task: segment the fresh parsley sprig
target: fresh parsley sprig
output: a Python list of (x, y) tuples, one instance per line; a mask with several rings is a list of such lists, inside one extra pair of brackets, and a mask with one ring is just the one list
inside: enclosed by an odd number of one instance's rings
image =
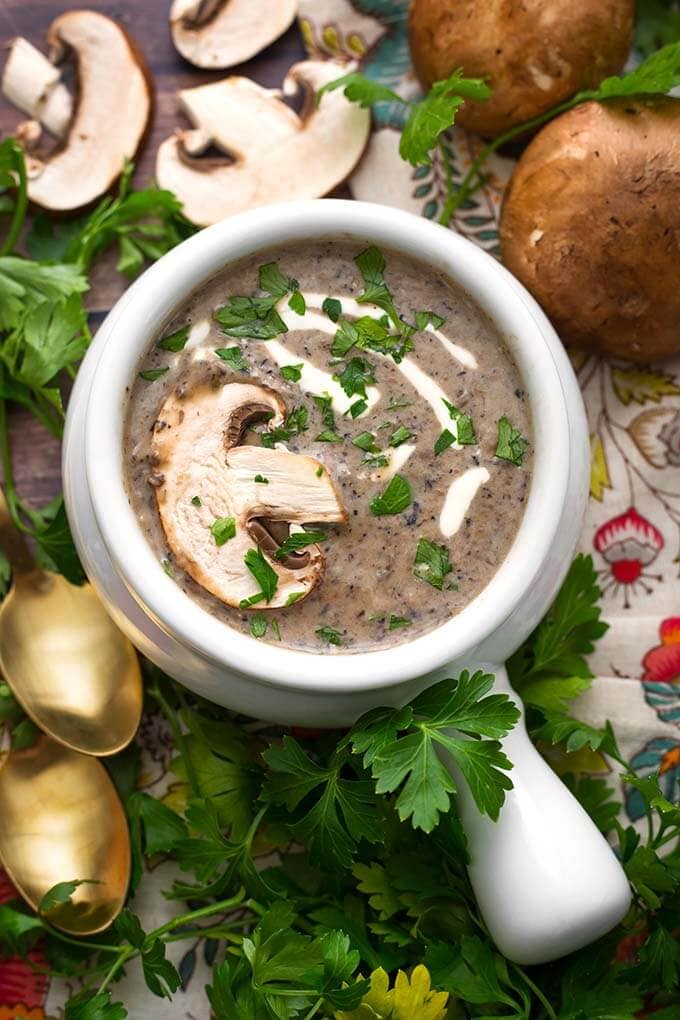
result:
[(625, 74), (604, 79), (598, 88), (581, 91), (562, 103), (530, 120), (508, 130), (480, 148), (459, 185), (453, 181), (449, 157), (442, 138), (444, 132), (454, 125), (457, 112), (467, 98), (477, 102), (487, 100), (492, 92), (483, 80), (464, 78), (462, 70), (457, 70), (447, 79), (434, 83), (426, 96), (420, 101), (407, 100), (388, 88), (358, 72), (353, 72), (325, 85), (317, 95), (342, 87), (347, 98), (365, 107), (387, 101), (401, 105), (406, 110), (406, 120), (400, 143), (400, 156), (414, 166), (431, 164), (433, 150), (439, 149), (446, 174), (447, 197), (439, 220), (443, 225), (449, 225), (455, 213), (484, 182), (482, 171), (487, 160), (495, 152), (516, 138), (526, 136), (552, 119), (582, 103), (591, 100), (602, 102), (620, 97), (666, 94), (680, 84), (680, 42), (674, 41), (650, 55), (635, 69)]

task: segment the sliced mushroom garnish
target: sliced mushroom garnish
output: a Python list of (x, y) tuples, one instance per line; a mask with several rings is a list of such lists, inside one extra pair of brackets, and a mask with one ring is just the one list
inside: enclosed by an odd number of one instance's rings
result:
[[(208, 225), (245, 209), (288, 200), (321, 197), (347, 178), (364, 150), (370, 130), (370, 112), (347, 100), (340, 90), (325, 94), (317, 107), (315, 100), (317, 90), (346, 71), (346, 66), (330, 61), (306, 61), (292, 67), (283, 83), (283, 93), (290, 96), (303, 87), (306, 91), (304, 108), (299, 116), (281, 100), (279, 91), (266, 89), (245, 78), (235, 76), (179, 93), (180, 106), (196, 128), (180, 132), (162, 143), (157, 153), (156, 172), (159, 185), (174, 192), (183, 203), (183, 213), (197, 225)], [(211, 145), (224, 153), (224, 159), (200, 158)]]
[(212, 69), (224, 69), (247, 60), (258, 53), (285, 32), (295, 17), (298, 0), (174, 0), (170, 14), (170, 25), (173, 42), (180, 53), (195, 66)]
[[(37, 91), (43, 89), (47, 77), (44, 67), (22, 46), (13, 48), (11, 73), (12, 101), (51, 130), (62, 128), (62, 145), (41, 159), (28, 158), (28, 192), (30, 200), (48, 210), (71, 211), (87, 205), (106, 192), (121, 174), (125, 159), (134, 157), (144, 133), (151, 109), (151, 96), (146, 66), (137, 48), (120, 25), (95, 11), (76, 10), (57, 17), (47, 32), (51, 61), (56, 65), (71, 52), (75, 58), (78, 85), (75, 112), (63, 123), (65, 113), (63, 93), (52, 89), (51, 101), (62, 109), (58, 117), (50, 107), (50, 98), (41, 105), (26, 60), (36, 63)], [(7, 68), (3, 88), (7, 88)], [(49, 124), (45, 117), (50, 108)]]
[[(44, 127), (57, 138), (62, 138), (66, 133), (73, 111), (73, 100), (68, 90), (61, 82), (61, 74), (58, 68), (26, 39), (18, 37), (11, 42), (2, 78), (2, 93), (10, 102)], [(24, 135), (35, 134), (35, 129), (23, 129)]]
[[(323, 465), (311, 457), (282, 450), (239, 444), (245, 428), (255, 420), (270, 419), (273, 426), (282, 423), (286, 405), (275, 391), (261, 385), (239, 382), (228, 382), (218, 387), (201, 384), (187, 394), (171, 393), (160, 410), (151, 452), (155, 470), (164, 480), (154, 490), (167, 542), (178, 565), (205, 589), (227, 605), (237, 607), (258, 593), (258, 584), (246, 563), (247, 553), (259, 551), (278, 577), (274, 597), (242, 608), (280, 608), (307, 596), (322, 579), (325, 563), (323, 553), (316, 544), (279, 559), (278, 522), (296, 526), (304, 523), (345, 522), (348, 516)], [(214, 532), (214, 523), (231, 519), (233, 536), (218, 544)]]

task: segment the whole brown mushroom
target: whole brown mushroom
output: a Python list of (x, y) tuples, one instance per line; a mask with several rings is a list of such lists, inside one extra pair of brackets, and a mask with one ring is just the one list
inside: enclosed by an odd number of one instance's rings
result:
[(623, 69), (633, 40), (634, 0), (497, 0), (413, 0), (409, 16), (409, 35), (412, 58), (418, 76), (426, 88), (462, 67), (466, 76), (486, 78), (494, 93), (486, 103), (467, 102), (456, 118), (460, 125), (492, 138), (543, 113), (583, 89), (596, 87), (602, 79)]
[(504, 199), (500, 227), (503, 261), (536, 297), (565, 343), (608, 355), (640, 362), (680, 353), (680, 99), (662, 98), (583, 103), (548, 124), (528, 146), (517, 165)]

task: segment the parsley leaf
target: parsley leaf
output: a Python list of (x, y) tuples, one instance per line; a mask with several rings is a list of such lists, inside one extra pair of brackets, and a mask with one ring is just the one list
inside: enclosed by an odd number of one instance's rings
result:
[(295, 290), (291, 296), (288, 303), (289, 307), (300, 316), (304, 315), (306, 311), (306, 303), (303, 295), (299, 290)]
[(416, 328), (421, 331), (426, 329), (429, 324), (435, 329), (439, 329), (445, 323), (445, 319), (439, 315), (430, 311), (417, 311), (415, 315)]
[(280, 368), (280, 373), (283, 379), (287, 381), (298, 382), (301, 380), (303, 366), (302, 362), (297, 364), (285, 365)]
[(324, 299), (322, 306), (322, 311), (335, 323), (337, 323), (342, 313), (342, 307), (341, 302), (337, 299), (328, 297)]
[[(508, 733), (520, 717), (519, 709), (505, 694), (490, 694), (494, 677), (479, 671), (472, 675), (464, 670), (457, 680), (444, 680), (424, 692), (405, 709), (391, 711), (379, 709), (362, 717), (352, 730), (350, 738), (355, 753), (364, 754), (364, 764), (371, 769), (378, 793), (397, 793), (396, 806), (401, 820), (410, 818), (414, 827), (430, 832), (436, 826), (440, 813), (448, 812), (451, 793), (457, 792), (455, 781), (437, 754), (437, 747), (450, 754), (467, 783), (479, 810), (495, 820), (512, 783), (506, 772), (512, 767), (497, 741)], [(476, 738), (470, 741), (457, 733)]]
[(357, 299), (359, 303), (372, 303), (383, 309), (396, 325), (401, 325), (393, 302), (393, 298), (384, 278), (385, 258), (377, 247), (372, 246), (355, 256), (354, 261), (360, 271), (364, 284), (364, 291)]
[(506, 460), (518, 467), (522, 466), (524, 455), (529, 442), (522, 437), (519, 431), (513, 427), (507, 417), (503, 416), (498, 420), (498, 431), (497, 446), (495, 452), (497, 458)]
[(178, 352), (184, 349), (188, 340), (190, 328), (187, 324), (172, 333), (166, 335), (158, 342), (157, 346), (162, 349), (172, 352)]
[(308, 412), (307, 408), (301, 405), (293, 408), (286, 417), (282, 426), (278, 426), (261, 434), (261, 444), (267, 448), (273, 448), (277, 442), (286, 442), (307, 430)]
[(258, 280), (260, 289), (265, 291), (270, 294), (277, 300), (292, 292), (296, 292), (298, 288), (298, 283), (294, 278), (286, 277), (282, 274), (276, 261), (274, 261), (261, 266), (258, 273)]
[[(372, 782), (357, 776), (347, 754), (341, 751), (335, 752), (327, 766), (321, 766), (310, 758), (295, 739), (286, 735), (280, 745), (273, 745), (262, 754), (271, 771), (262, 794), (264, 801), (284, 805), (289, 816), (287, 824), (297, 838), (309, 846), (313, 860), (345, 868), (351, 867), (359, 841), (380, 842), (384, 836), (376, 822), (377, 804)], [(344, 770), (352, 767), (352, 774), (347, 778)]]
[(64, 1016), (65, 1020), (126, 1020), (129, 1014), (121, 1002), (112, 1002), (110, 989), (100, 992), (84, 990), (74, 996), (66, 1003)]
[(410, 485), (407, 480), (397, 473), (392, 478), (383, 492), (372, 500), (370, 505), (371, 511), (375, 516), (392, 515), (400, 513), (412, 503), (412, 493)]
[(680, 84), (680, 42), (676, 41), (651, 54), (637, 67), (624, 75), (605, 78), (596, 90), (587, 90), (577, 95), (576, 99), (589, 99), (604, 100), (612, 98), (667, 93)]
[(475, 445), (477, 442), (475, 431), (471, 418), (460, 410), (450, 402), (443, 398), (443, 402), (447, 408), (450, 416), (456, 425), (456, 441), (462, 445)]
[(224, 517), (215, 519), (210, 529), (216, 544), (219, 547), (223, 545), (228, 541), (234, 538), (236, 534), (236, 523), (234, 517)]
[(250, 370), (248, 363), (244, 358), (239, 347), (235, 346), (233, 347), (215, 349), (215, 354), (222, 360), (228, 363), (232, 369), (237, 372), (243, 372), (248, 373)]
[(162, 368), (145, 370), (139, 372), (139, 377), (146, 381), (153, 382), (160, 378), (169, 371), (169, 367), (167, 366)]
[(390, 447), (396, 448), (400, 446), (408, 440), (413, 437), (413, 432), (404, 426), (402, 425), (395, 430), (390, 437), (389, 442)]
[(264, 340), (272, 339), (289, 330), (274, 306), (275, 299), (253, 298), (236, 296), (230, 298), (227, 304), (216, 311), (214, 317), (222, 328), (222, 332), (231, 337)]
[(353, 403), (350, 407), (347, 413), (354, 419), (360, 416), (367, 410), (368, 404), (364, 398)]
[(442, 590), (445, 578), (454, 570), (450, 561), (447, 547), (436, 543), (426, 538), (419, 538), (414, 564), (414, 576), (420, 580), (425, 581), (437, 589)]
[(329, 626), (323, 626), (315, 629), (315, 634), (322, 640), (328, 644), (338, 646), (342, 646), (342, 634), (335, 629)]
[(388, 626), (388, 630), (391, 631), (412, 625), (412, 620), (408, 618), (402, 617), (393, 614), (389, 616)]
[(435, 442), (434, 447), (434, 452), (437, 457), (448, 448), (456, 443), (456, 438), (450, 430), (444, 429)]
[(352, 444), (353, 445), (365, 452), (375, 453), (380, 451), (380, 448), (376, 445), (374, 433), (367, 431), (363, 431), (351, 440)]
[(375, 384), (375, 378), (373, 365), (362, 357), (352, 357), (344, 366), (342, 372), (334, 376), (349, 397), (356, 395), (366, 399), (366, 385)]
[(467, 98), (476, 102), (485, 101), (491, 96), (491, 88), (481, 79), (464, 78), (462, 69), (457, 69), (447, 79), (434, 83), (429, 92), (422, 101), (410, 105), (408, 117), (402, 133), (399, 150), (402, 158), (415, 166), (432, 163), (430, 152), (436, 145), (442, 133), (451, 127), (455, 122), (456, 114)]
[(259, 585), (261, 590), (259, 594), (268, 602), (273, 598), (278, 586), (278, 576), (265, 558), (261, 550), (249, 549), (244, 558), (245, 564)]
[(276, 551), (276, 558), (283, 559), (288, 555), (299, 551), (312, 544), (317, 544), (325, 542), (328, 536), (325, 532), (319, 531), (301, 531), (289, 534), (288, 536)]
[(266, 617), (261, 613), (254, 613), (250, 619), (250, 632), (253, 637), (259, 639), (265, 636), (268, 628), (268, 622)]
[(64, 881), (56, 884), (44, 894), (40, 901), (38, 908), (39, 913), (44, 914), (51, 914), (60, 906), (70, 903), (72, 895), (80, 885), (87, 884), (100, 884), (98, 879), (82, 879), (78, 880)]

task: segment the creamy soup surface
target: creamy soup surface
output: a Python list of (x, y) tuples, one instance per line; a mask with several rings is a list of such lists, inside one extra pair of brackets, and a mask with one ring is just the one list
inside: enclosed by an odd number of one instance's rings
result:
[[(401, 644), (448, 621), (483, 590), (506, 557), (522, 518), (531, 475), (531, 422), (522, 380), (496, 328), (470, 298), (447, 277), (421, 262), (347, 238), (287, 245), (227, 266), (181, 304), (147, 351), (130, 391), (125, 423), (125, 471), (130, 502), (151, 545), (168, 574), (192, 600), (230, 626), (263, 640), (313, 652), (359, 652)], [(227, 422), (222, 411), (240, 401), (240, 411)], [(282, 518), (280, 503), (290, 500), (295, 510)], [(265, 406), (255, 407), (256, 392), (263, 393)], [(317, 520), (309, 504), (325, 508)]]

